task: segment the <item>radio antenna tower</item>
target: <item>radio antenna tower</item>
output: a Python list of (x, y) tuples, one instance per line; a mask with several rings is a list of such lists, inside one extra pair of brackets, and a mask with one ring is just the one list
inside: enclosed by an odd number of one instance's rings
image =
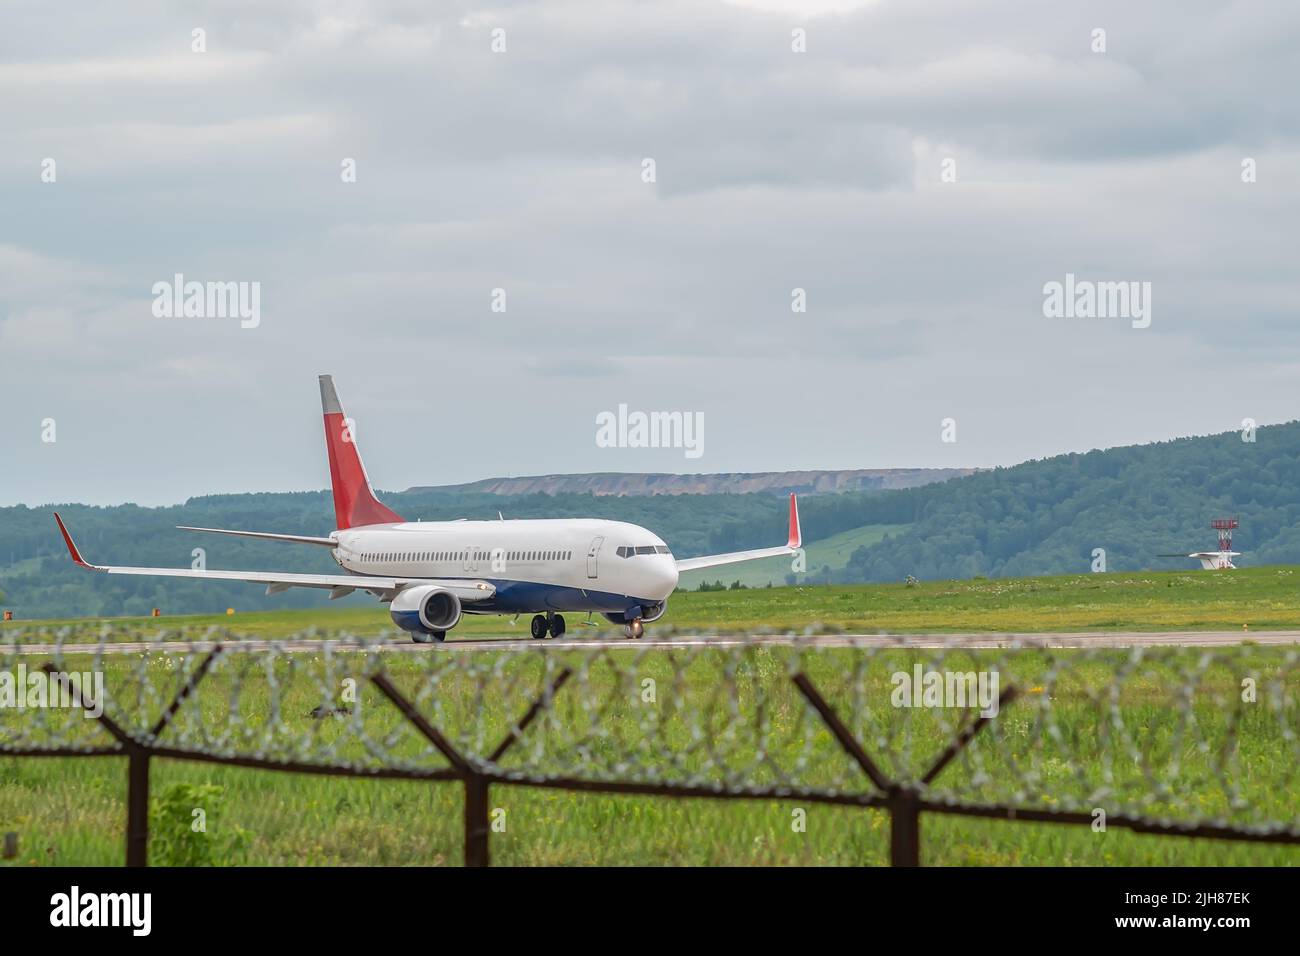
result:
[(1237, 518), (1220, 518), (1212, 520), (1211, 527), (1218, 531), (1219, 552), (1231, 552), (1233, 531), (1239, 527), (1239, 522)]

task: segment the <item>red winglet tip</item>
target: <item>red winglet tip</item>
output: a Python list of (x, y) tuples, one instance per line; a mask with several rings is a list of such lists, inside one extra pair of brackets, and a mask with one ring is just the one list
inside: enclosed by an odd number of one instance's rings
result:
[(794, 549), (801, 547), (801, 532), (796, 495), (791, 492), (790, 497), (789, 528), (789, 535), (787, 547)]
[(57, 511), (54, 516), (73, 562), (80, 566), (90, 568), (91, 566), (82, 558), (65, 525)]

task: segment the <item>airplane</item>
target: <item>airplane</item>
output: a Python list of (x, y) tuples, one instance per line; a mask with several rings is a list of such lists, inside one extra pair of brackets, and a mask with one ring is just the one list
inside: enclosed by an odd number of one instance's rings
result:
[(245, 581), (265, 585), (267, 595), (298, 587), (328, 589), (332, 600), (363, 590), (389, 604), (391, 620), (417, 643), (441, 643), (466, 614), (533, 615), (530, 629), (532, 638), (560, 637), (567, 631), (563, 612), (598, 613), (613, 624), (622, 624), (627, 638), (641, 638), (645, 624), (661, 619), (681, 572), (791, 554), (800, 548), (801, 536), (796, 495), (789, 496), (789, 533), (786, 545), (684, 559), (675, 558), (664, 541), (646, 529), (630, 523), (599, 519), (530, 519), (407, 521), (377, 499), (331, 376), (320, 375), (319, 383), (337, 529), (326, 537), (181, 526), (184, 530), (325, 547), (345, 574), (313, 574), (92, 565), (84, 559), (60, 515), (54, 516), (74, 564), (103, 573)]

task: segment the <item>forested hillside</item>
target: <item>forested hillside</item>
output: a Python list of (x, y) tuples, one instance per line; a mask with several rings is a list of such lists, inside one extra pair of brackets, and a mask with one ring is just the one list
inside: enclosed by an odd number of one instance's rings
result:
[(1300, 562), (1300, 422), (1258, 429), (1254, 443), (1242, 442), (1239, 432), (1062, 456), (980, 473), (945, 484), (891, 493), (872, 499), (843, 502), (842, 512), (829, 523), (909, 523), (908, 533), (856, 551), (838, 578), (853, 581), (896, 580), (909, 573), (921, 579), (1035, 575), (1089, 570), (1093, 548), (1104, 548), (1108, 570), (1195, 567), (1188, 559), (1158, 559), (1158, 553), (1214, 549), (1217, 538), (1207, 525), (1213, 516), (1238, 516), (1242, 524), (1234, 540), (1239, 566)]
[[(1094, 548), (1104, 548), (1109, 570), (1193, 568), (1187, 559), (1158, 559), (1159, 552), (1210, 549), (1216, 540), (1207, 523), (1218, 514), (1241, 517), (1236, 543), (1241, 566), (1300, 562), (1300, 426), (1299, 422), (1260, 428), (1252, 444), (1233, 433), (1055, 457), (904, 490), (821, 495), (801, 501), (805, 540), (815, 541), (867, 526), (906, 526), (878, 543), (858, 548), (843, 567), (809, 567), (805, 580), (871, 581), (1032, 575), (1088, 571)], [(88, 560), (106, 563), (190, 566), (194, 547), (205, 548), (208, 567), (329, 572), (337, 569), (324, 549), (247, 541), (174, 530), (180, 524), (324, 535), (333, 528), (332, 502), (327, 492), (203, 497), (169, 508), (59, 506)], [(324, 605), (324, 595), (296, 590), (269, 598), (253, 585), (95, 575), (69, 563), (49, 508), (0, 508), (0, 591), (19, 618), (143, 614), (156, 605), (171, 613)], [(528, 517), (596, 516), (631, 521), (657, 531), (681, 557), (775, 544), (785, 539), (785, 502), (773, 493), (626, 497), (562, 494), (499, 495), (443, 489), (381, 494), (385, 501), (409, 519)]]

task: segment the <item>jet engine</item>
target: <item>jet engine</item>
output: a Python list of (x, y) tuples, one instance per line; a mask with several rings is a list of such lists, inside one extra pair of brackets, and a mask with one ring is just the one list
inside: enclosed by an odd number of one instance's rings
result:
[(419, 635), (430, 636), (441, 640), (446, 631), (456, 626), (462, 615), (461, 600), (452, 592), (436, 585), (425, 585), (405, 589), (394, 598), (390, 606), (390, 616), (397, 626), (413, 634), (419, 641)]
[(624, 612), (602, 612), (604, 617), (612, 624), (621, 625), (625, 624), (639, 616), (643, 623), (652, 623), (658, 620), (666, 613), (667, 600), (655, 604), (635, 606)]

